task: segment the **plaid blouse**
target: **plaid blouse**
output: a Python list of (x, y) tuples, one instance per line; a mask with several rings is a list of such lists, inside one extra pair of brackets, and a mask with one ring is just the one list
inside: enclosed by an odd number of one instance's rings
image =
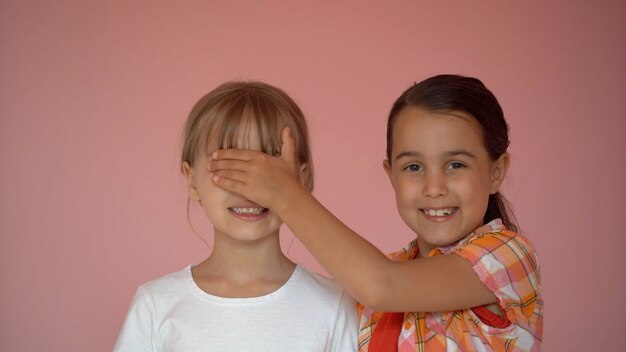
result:
[[(540, 281), (539, 266), (536, 254), (528, 240), (519, 234), (506, 231), (500, 220), (496, 219), (478, 229), (457, 243), (448, 247), (439, 247), (432, 250), (428, 256), (433, 256), (454, 253), (468, 260), (482, 282), (497, 298), (499, 306), (511, 323), (504, 328), (498, 328), (487, 325), (469, 308), (455, 311), (443, 312), (409, 312), (404, 314), (404, 321), (398, 341), (398, 352), (419, 351), (538, 351), (542, 340), (543, 320), (543, 303), (540, 292)], [(383, 313), (373, 311), (359, 304), (360, 327), (359, 334), (359, 352), (367, 351), (372, 334)], [(415, 239), (398, 252), (391, 254), (390, 258), (395, 261), (406, 261), (414, 258), (419, 249)]]

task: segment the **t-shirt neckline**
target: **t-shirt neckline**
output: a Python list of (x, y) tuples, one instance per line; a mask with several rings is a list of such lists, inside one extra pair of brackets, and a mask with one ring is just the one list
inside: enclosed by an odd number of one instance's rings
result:
[(189, 287), (194, 294), (205, 301), (222, 304), (254, 304), (265, 303), (276, 299), (284, 295), (294, 287), (302, 276), (304, 270), (298, 263), (293, 272), (287, 281), (280, 287), (274, 291), (264, 295), (255, 297), (239, 298), (223, 297), (214, 295), (206, 292), (199, 287), (194, 280), (192, 274), (192, 265), (188, 265), (184, 270), (185, 278)]

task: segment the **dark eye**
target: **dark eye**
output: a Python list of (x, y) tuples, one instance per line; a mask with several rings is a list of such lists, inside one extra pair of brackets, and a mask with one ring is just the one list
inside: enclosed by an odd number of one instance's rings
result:
[(448, 168), (451, 169), (457, 169), (464, 168), (465, 166), (463, 163), (459, 162), (452, 162), (448, 164)]
[(404, 168), (406, 171), (413, 172), (417, 172), (421, 171), (422, 168), (421, 165), (417, 164), (412, 164), (408, 165)]

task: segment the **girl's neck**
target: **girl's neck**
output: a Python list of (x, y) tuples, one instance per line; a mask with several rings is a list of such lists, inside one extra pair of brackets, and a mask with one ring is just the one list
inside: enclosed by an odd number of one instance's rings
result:
[(419, 250), (417, 256), (419, 258), (423, 258), (428, 257), (429, 253), (436, 247), (422, 241), (418, 236), (417, 241)]
[(251, 297), (260, 296), (274, 291), (283, 285), (293, 273), (296, 265), (284, 255), (280, 247), (278, 231), (255, 241), (240, 241), (226, 235), (220, 234), (216, 229), (213, 250), (211, 254), (206, 260), (192, 268), (192, 274), (199, 287), (208, 293), (224, 297)]

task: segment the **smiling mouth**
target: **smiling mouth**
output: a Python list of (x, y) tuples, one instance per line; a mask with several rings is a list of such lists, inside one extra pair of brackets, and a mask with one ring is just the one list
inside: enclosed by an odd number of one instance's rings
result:
[(427, 208), (420, 209), (424, 214), (430, 217), (446, 217), (451, 215), (455, 213), (459, 208), (455, 207), (454, 208), (450, 208), (430, 209), (425, 209)]
[(270, 210), (268, 208), (256, 207), (232, 207), (227, 209), (236, 214), (245, 215), (260, 215), (265, 213)]

